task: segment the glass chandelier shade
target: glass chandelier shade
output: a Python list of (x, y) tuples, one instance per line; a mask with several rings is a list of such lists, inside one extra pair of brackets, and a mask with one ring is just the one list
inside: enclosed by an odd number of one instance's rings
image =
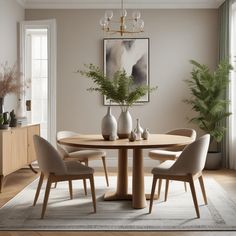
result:
[[(121, 2), (121, 7), (119, 20), (113, 20), (113, 12), (114, 11), (110, 10), (105, 11), (104, 18), (103, 16), (100, 20), (100, 24), (102, 28), (102, 30), (108, 33), (117, 33), (121, 35), (122, 36), (125, 34), (139, 33), (144, 32), (144, 22), (141, 18), (141, 14), (140, 12), (136, 10), (132, 13), (132, 17), (131, 18), (127, 18), (127, 12), (124, 8), (123, 0)], [(119, 25), (119, 29), (118, 27), (117, 25)]]

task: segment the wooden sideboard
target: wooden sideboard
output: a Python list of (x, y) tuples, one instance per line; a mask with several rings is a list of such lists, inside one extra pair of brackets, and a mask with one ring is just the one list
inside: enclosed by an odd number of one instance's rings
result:
[(14, 128), (11, 128), (7, 130), (0, 130), (0, 193), (2, 189), (4, 177), (21, 168), (27, 165), (29, 165), (32, 171), (36, 172), (31, 165), (32, 162), (36, 160), (36, 154), (34, 148), (33, 139), (33, 135), (40, 134), (40, 124), (35, 124), (31, 125), (22, 126)]

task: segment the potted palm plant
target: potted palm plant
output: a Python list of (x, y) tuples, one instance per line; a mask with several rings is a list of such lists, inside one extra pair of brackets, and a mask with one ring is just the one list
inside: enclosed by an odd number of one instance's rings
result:
[(216, 169), (220, 167), (221, 163), (222, 156), (220, 151), (220, 143), (224, 136), (226, 129), (224, 121), (230, 114), (227, 110), (227, 105), (229, 104), (229, 100), (225, 99), (225, 95), (226, 89), (230, 81), (229, 78), (229, 74), (233, 67), (226, 60), (220, 62), (217, 68), (214, 72), (211, 72), (208, 66), (199, 63), (193, 60), (189, 61), (193, 66), (192, 75), (190, 79), (186, 80), (187, 84), (190, 89), (192, 97), (183, 101), (192, 106), (192, 110), (196, 111), (196, 116), (190, 119), (190, 121), (198, 125), (200, 129), (210, 134), (211, 138), (211, 143), (205, 167), (207, 169)]
[(118, 133), (119, 138), (127, 138), (132, 128), (132, 120), (129, 111), (129, 109), (132, 105), (149, 92), (151, 92), (157, 88), (157, 87), (150, 88), (150, 87), (146, 85), (140, 86), (135, 86), (134, 81), (132, 76), (128, 76), (125, 70), (119, 70), (115, 72), (112, 78), (108, 78), (99, 67), (92, 64), (84, 66), (88, 69), (81, 71), (77, 71), (82, 75), (92, 79), (92, 80), (96, 86), (88, 89), (90, 91), (96, 91), (106, 96), (106, 98), (113, 102), (117, 103), (121, 109), (121, 114), (118, 120), (118, 130), (117, 135)]

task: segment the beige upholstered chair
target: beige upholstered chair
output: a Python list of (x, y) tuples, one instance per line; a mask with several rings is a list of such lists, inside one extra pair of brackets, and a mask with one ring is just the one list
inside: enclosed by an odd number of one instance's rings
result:
[[(59, 151), (65, 160), (77, 160), (81, 162), (85, 163), (86, 166), (88, 166), (89, 161), (92, 160), (102, 159), (105, 175), (107, 186), (109, 186), (108, 174), (106, 166), (106, 162), (105, 160), (106, 154), (104, 151), (97, 149), (81, 149), (77, 147), (73, 147), (59, 144), (57, 144), (58, 148)], [(59, 131), (57, 134), (57, 141), (61, 139), (66, 138), (73, 136), (77, 136), (79, 134), (78, 133), (70, 131)], [(85, 193), (86, 191), (86, 181), (85, 183)]]
[(44, 177), (47, 177), (47, 182), (42, 211), (41, 218), (44, 218), (52, 182), (53, 183), (64, 181), (69, 181), (69, 185), (70, 195), (72, 199), (72, 180), (83, 179), (89, 179), (90, 181), (91, 190), (94, 210), (96, 213), (96, 200), (94, 184), (94, 179), (93, 175), (94, 171), (93, 169), (84, 165), (77, 161), (66, 161), (68, 162), (63, 161), (57, 151), (49, 142), (37, 135), (34, 135), (34, 141), (37, 158), (41, 173), (33, 205), (35, 206), (40, 192)]
[(202, 171), (204, 167), (208, 150), (210, 138), (210, 134), (206, 134), (200, 138), (196, 141), (188, 145), (183, 151), (177, 160), (175, 161), (172, 160), (166, 161), (157, 167), (152, 169), (153, 179), (152, 189), (151, 193), (149, 213), (151, 213), (152, 209), (153, 201), (157, 179), (166, 179), (167, 185), (166, 193), (168, 192), (168, 188), (169, 180), (183, 181), (189, 183), (196, 212), (198, 219), (200, 216), (194, 183), (194, 180), (198, 178), (201, 188), (205, 204), (207, 204), (207, 199), (203, 180)]
[[(176, 160), (180, 155), (184, 147), (185, 146), (180, 146), (176, 147), (173, 147), (162, 149), (151, 150), (149, 153), (149, 157), (152, 159), (160, 161), (161, 163), (167, 160)], [(174, 135), (186, 136), (192, 138), (193, 141), (195, 141), (196, 137), (196, 131), (192, 129), (186, 128), (182, 128), (178, 129), (175, 129), (168, 132), (167, 133), (167, 134)], [(162, 183), (162, 179), (159, 179), (158, 193), (157, 198), (161, 197), (160, 196), (161, 189)], [(186, 192), (187, 190), (186, 183), (184, 183), (185, 189)], [(167, 199), (167, 195), (165, 195), (165, 202)]]
[[(161, 162), (168, 160), (176, 160), (181, 153), (184, 147), (183, 146), (180, 146), (176, 147), (172, 147), (163, 149), (151, 150), (149, 153), (149, 157), (155, 160), (159, 160)], [(167, 134), (173, 135), (177, 135), (189, 137), (193, 139), (194, 142), (196, 138), (196, 131), (192, 129), (185, 128), (181, 128), (179, 129), (172, 130), (166, 133)]]

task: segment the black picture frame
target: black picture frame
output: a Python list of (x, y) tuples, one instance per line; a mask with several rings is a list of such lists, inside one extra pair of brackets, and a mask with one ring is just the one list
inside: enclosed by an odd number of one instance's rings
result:
[[(135, 81), (143, 85), (150, 85), (150, 68), (149, 70), (150, 62), (150, 38), (103, 38), (103, 64), (104, 74), (110, 77), (115, 71), (119, 70), (124, 69), (128, 75), (133, 75)], [(134, 105), (138, 105), (150, 102), (150, 93), (148, 92), (146, 96), (135, 103)], [(103, 95), (103, 103), (105, 106), (112, 105), (119, 105), (112, 102)], [(140, 71), (140, 74), (137, 73)]]

